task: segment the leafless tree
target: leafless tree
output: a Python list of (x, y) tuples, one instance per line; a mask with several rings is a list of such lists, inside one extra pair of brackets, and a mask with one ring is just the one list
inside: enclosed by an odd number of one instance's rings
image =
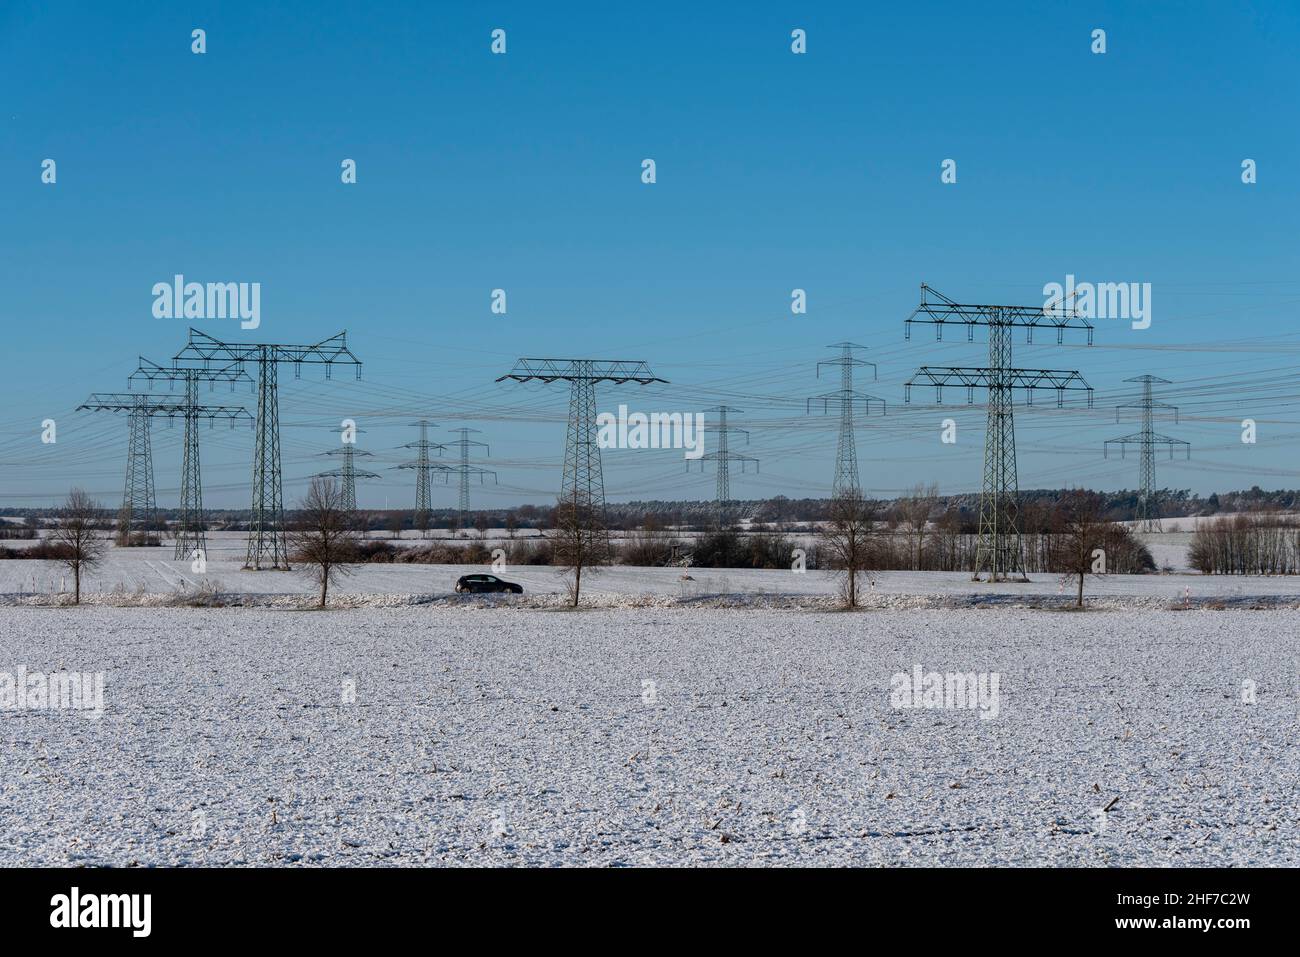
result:
[(928, 486), (918, 482), (909, 494), (899, 498), (896, 505), (901, 522), (908, 536), (911, 568), (915, 570), (923, 570), (925, 566), (924, 557), (925, 538), (931, 516), (937, 504), (939, 488), (934, 482)]
[(610, 559), (608, 531), (596, 507), (576, 496), (558, 501), (555, 511), (555, 530), (552, 541), (554, 559), (568, 577), (566, 583), (573, 607), (578, 607), (583, 571), (607, 564)]
[(479, 536), (480, 540), (485, 539), (487, 533), (491, 526), (489, 516), (485, 513), (481, 512), (475, 515), (473, 524)]
[(1084, 577), (1096, 568), (1104, 568), (1106, 542), (1111, 524), (1104, 519), (1104, 503), (1100, 495), (1094, 492), (1076, 489), (1069, 492), (1060, 499), (1055, 510), (1053, 552), (1055, 570), (1077, 576), (1077, 608), (1083, 608)]
[(512, 540), (516, 538), (517, 532), (519, 526), (518, 517), (515, 511), (511, 510), (505, 515), (504, 524), (508, 537)]
[(131, 531), (133, 518), (131, 506), (125, 502), (118, 511), (114, 542), (117, 547), (128, 547), (131, 543)]
[(860, 492), (852, 490), (835, 497), (831, 502), (828, 521), (821, 531), (821, 542), (829, 566), (840, 573), (842, 581), (841, 593), (846, 607), (850, 609), (858, 607), (859, 588), (857, 576), (869, 568), (871, 563), (871, 541), (876, 509), (875, 504), (864, 500)]
[(325, 608), (329, 585), (343, 575), (351, 573), (350, 565), (356, 561), (358, 541), (354, 524), (348, 512), (343, 508), (343, 495), (338, 483), (332, 478), (317, 477), (312, 480), (306, 495), (299, 505), (297, 518), (289, 531), (289, 543), (296, 560), (306, 565), (320, 588), (318, 608)]
[(73, 488), (57, 518), (57, 523), (50, 537), (60, 553), (58, 560), (71, 571), (74, 579), (74, 603), (79, 604), (82, 573), (98, 564), (102, 558), (106, 542), (99, 536), (101, 506), (80, 488)]

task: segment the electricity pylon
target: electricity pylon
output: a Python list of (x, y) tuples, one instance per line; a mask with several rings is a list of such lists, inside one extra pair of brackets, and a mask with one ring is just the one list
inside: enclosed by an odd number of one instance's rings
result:
[(214, 364), (223, 367), (233, 364), (240, 369), (245, 362), (255, 362), (258, 366), (256, 433), (253, 463), (251, 517), (244, 569), (288, 569), (288, 548), (284, 517), (278, 418), (278, 367), (281, 362), (293, 362), (295, 378), (300, 378), (302, 363), (324, 364), (327, 379), (331, 378), (334, 363), (352, 365), (359, 380), (361, 363), (347, 347), (345, 331), (318, 343), (307, 345), (256, 343), (226, 343), (191, 327), (187, 344), (173, 359), (173, 365), (179, 368), (211, 369)]
[(416, 501), (413, 519), (413, 527), (423, 533), (428, 530), (431, 510), (430, 475), (433, 470), (445, 471), (448, 466), (431, 463), (429, 453), (430, 449), (437, 449), (440, 455), (445, 446), (428, 440), (428, 427), (436, 424), (424, 419), (409, 424), (420, 427), (420, 437), (418, 441), (405, 444), (399, 448), (412, 448), (417, 450), (416, 461), (399, 464), (396, 469), (414, 469), (416, 473)]
[(595, 386), (599, 382), (648, 384), (668, 382), (654, 375), (645, 362), (632, 360), (520, 358), (513, 370), (494, 381), (500, 382), (508, 379), (519, 382), (538, 381), (546, 383), (561, 381), (570, 383), (570, 406), (567, 430), (563, 482), (560, 497), (561, 504), (572, 511), (572, 520), (594, 536), (604, 537), (607, 546), (603, 477), (596, 423)]
[(1154, 498), (1155, 477), (1154, 460), (1154, 447), (1158, 444), (1168, 446), (1171, 460), (1176, 446), (1185, 446), (1186, 456), (1190, 460), (1190, 442), (1153, 432), (1154, 410), (1173, 410), (1175, 424), (1179, 423), (1177, 406), (1153, 400), (1153, 383), (1170, 384), (1170, 380), (1150, 375), (1141, 375), (1123, 381), (1142, 383), (1142, 398), (1136, 402), (1122, 404), (1116, 407), (1116, 422), (1120, 421), (1121, 409), (1139, 409), (1142, 416), (1142, 428), (1140, 432), (1105, 441), (1103, 447), (1105, 458), (1110, 444), (1119, 444), (1122, 458), (1128, 444), (1140, 445), (1140, 490), (1136, 517), (1140, 532), (1157, 532), (1161, 530), (1157, 505)]
[(341, 482), (342, 509), (349, 518), (354, 517), (357, 507), (356, 503), (355, 482), (356, 478), (374, 479), (381, 476), (365, 469), (356, 469), (355, 456), (369, 457), (374, 454), (368, 451), (356, 449), (354, 436), (363, 430), (340, 428), (343, 438), (341, 446), (320, 454), (332, 456), (341, 455), (342, 459), (339, 468), (317, 473), (316, 477), (325, 478), (338, 478)]
[(870, 366), (875, 379), (877, 373), (875, 364), (856, 357), (852, 350), (867, 348), (847, 341), (827, 347), (841, 349), (842, 355), (836, 359), (817, 362), (817, 378), (822, 366), (840, 366), (840, 390), (808, 398), (806, 405), (806, 414), (811, 411), (811, 402), (822, 401), (824, 415), (829, 409), (830, 404), (838, 403), (840, 412), (840, 422), (837, 446), (835, 473), (832, 490), (834, 497), (860, 492), (854, 428), (854, 410), (857, 403), (861, 402), (865, 412), (869, 416), (872, 402), (880, 402), (881, 414), (885, 414), (885, 402), (877, 397), (855, 391), (853, 387), (853, 369), (859, 366)]
[(496, 472), (488, 469), (469, 465), (469, 446), (480, 446), (485, 450), (485, 454), (490, 455), (490, 447), (485, 443), (468, 439), (469, 433), (477, 433), (481, 430), (467, 428), (457, 428), (449, 431), (460, 436), (457, 440), (450, 442), (448, 446), (457, 448), (459, 452), (459, 464), (444, 472), (444, 478), (449, 478), (450, 474), (455, 473), (459, 475), (459, 509), (462, 526), (468, 522), (469, 504), (469, 475), (478, 475), (482, 484), (486, 474), (491, 474), (496, 482), (497, 478)]
[[(744, 410), (725, 406), (720, 406), (704, 411), (718, 414), (718, 425), (705, 427), (705, 432), (716, 434), (718, 447), (716, 451), (704, 454), (698, 459), (702, 473), (705, 460), (716, 462), (716, 507), (717, 521), (720, 528), (729, 527), (732, 501), (729, 478), (730, 462), (740, 462), (743, 474), (748, 463), (753, 463), (757, 472), (759, 468), (759, 460), (753, 457), (729, 451), (729, 436), (733, 433), (744, 434), (746, 445), (749, 441), (749, 431), (727, 424), (727, 413), (738, 413)], [(689, 473), (691, 462), (687, 461), (687, 469)]]
[(219, 369), (180, 369), (162, 366), (140, 356), (138, 367), (128, 378), (129, 387), (133, 388), (137, 379), (148, 381), (150, 390), (155, 381), (166, 381), (170, 388), (178, 381), (184, 384), (186, 409), (184, 417), (184, 448), (179, 512), (173, 555), (174, 560), (184, 560), (195, 555), (206, 556), (205, 518), (203, 512), (198, 431), (198, 383), (205, 380), (213, 390), (217, 382), (229, 382), (233, 391), (237, 383), (252, 383), (245, 371), (233, 365)]
[(139, 393), (94, 393), (77, 410), (94, 411), (127, 412), (129, 424), (129, 441), (123, 504), (123, 510), (132, 525), (146, 531), (156, 524), (156, 503), (151, 448), (151, 419), (164, 414), (170, 421), (179, 415), (187, 422), (196, 418), (227, 419), (233, 428), (236, 421), (253, 421), (244, 407), (199, 405), (175, 396), (155, 396)]
[[(934, 324), (937, 340), (941, 340), (945, 324), (965, 325), (969, 342), (973, 341), (975, 326), (988, 327), (988, 367), (921, 367), (905, 385), (905, 401), (909, 401), (912, 384), (935, 386), (937, 402), (942, 403), (942, 387), (948, 384), (966, 387), (968, 403), (972, 403), (975, 388), (988, 390), (987, 426), (978, 538), (973, 580), (987, 572), (989, 582), (1012, 579), (1026, 580), (1018, 518), (1018, 484), (1013, 413), (1013, 389), (1024, 388), (1030, 405), (1034, 388), (1056, 388), (1058, 408), (1063, 405), (1065, 390), (1085, 390), (1092, 407), (1092, 390), (1077, 371), (1013, 368), (1011, 330), (1023, 327), (1031, 344), (1034, 328), (1055, 328), (1059, 345), (1066, 330), (1086, 330), (1088, 346), (1092, 344), (1093, 326), (1077, 312), (1072, 302), (1062, 301), (1040, 306), (973, 305), (957, 303), (922, 283), (920, 304), (905, 322), (905, 338), (910, 339), (912, 322)], [(926, 294), (933, 294), (938, 301), (930, 301)]]

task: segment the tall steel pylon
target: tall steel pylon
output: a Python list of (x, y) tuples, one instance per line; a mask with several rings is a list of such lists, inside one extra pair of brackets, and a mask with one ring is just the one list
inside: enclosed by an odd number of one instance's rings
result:
[(129, 439), (123, 507), (132, 527), (147, 531), (156, 524), (156, 503), (151, 448), (151, 421), (156, 416), (166, 416), (170, 421), (178, 416), (187, 422), (200, 418), (230, 420), (232, 428), (237, 421), (253, 421), (246, 409), (237, 406), (197, 405), (189, 397), (157, 396), (140, 393), (94, 393), (76, 410), (122, 412), (128, 413)]
[(1175, 425), (1178, 421), (1178, 407), (1153, 400), (1153, 384), (1170, 384), (1170, 380), (1147, 374), (1123, 380), (1142, 384), (1142, 398), (1135, 402), (1122, 404), (1116, 407), (1116, 422), (1120, 421), (1121, 410), (1139, 409), (1142, 417), (1142, 428), (1140, 432), (1104, 441), (1103, 445), (1104, 457), (1108, 455), (1108, 448), (1111, 443), (1120, 445), (1122, 459), (1128, 443), (1140, 446), (1140, 490), (1136, 516), (1139, 530), (1143, 532), (1160, 532), (1158, 506), (1154, 498), (1155, 481), (1154, 450), (1156, 445), (1168, 445), (1171, 460), (1176, 446), (1184, 446), (1189, 460), (1191, 443), (1154, 432), (1154, 413), (1156, 409), (1173, 411)]
[(151, 449), (151, 417), (147, 396), (137, 396), (128, 415), (129, 440), (122, 509), (125, 519), (133, 530), (137, 525), (144, 533), (157, 526), (155, 485)]
[(133, 389), (137, 379), (147, 381), (151, 390), (154, 381), (166, 381), (170, 386), (179, 380), (185, 389), (184, 446), (179, 515), (175, 533), (174, 560), (183, 560), (196, 556), (206, 556), (205, 518), (203, 511), (198, 432), (198, 382), (205, 381), (214, 389), (216, 382), (229, 382), (233, 391), (237, 383), (252, 383), (245, 371), (234, 366), (212, 370), (168, 368), (139, 356), (138, 368), (127, 379)]
[(342, 510), (350, 517), (354, 516), (357, 508), (356, 501), (355, 482), (357, 478), (372, 479), (381, 477), (377, 474), (364, 469), (356, 469), (355, 456), (370, 457), (373, 453), (355, 448), (355, 435), (363, 430), (338, 429), (342, 436), (342, 441), (339, 447), (327, 451), (321, 454), (331, 456), (341, 456), (341, 462), (338, 468), (317, 473), (316, 477), (325, 478), (338, 478), (341, 484)]
[(251, 516), (244, 569), (289, 569), (287, 533), (284, 520), (278, 409), (278, 365), (283, 362), (293, 362), (295, 379), (300, 377), (302, 363), (325, 365), (326, 379), (331, 378), (334, 364), (352, 365), (359, 380), (361, 363), (347, 347), (345, 331), (318, 343), (307, 345), (252, 343), (227, 343), (191, 328), (187, 345), (172, 359), (175, 367), (209, 370), (214, 366), (243, 368), (245, 362), (254, 362), (258, 366), (256, 433), (253, 461)]
[(409, 424), (420, 428), (420, 439), (414, 442), (407, 443), (399, 448), (417, 450), (416, 461), (399, 464), (396, 469), (413, 469), (416, 473), (416, 499), (413, 520), (414, 528), (422, 533), (428, 530), (431, 510), (431, 500), (430, 477), (432, 470), (445, 471), (448, 466), (431, 463), (429, 453), (431, 449), (437, 449), (440, 455), (445, 446), (430, 441), (428, 437), (428, 428), (437, 424), (424, 419)]
[[(744, 435), (746, 444), (749, 440), (748, 430), (727, 424), (728, 413), (739, 413), (743, 410), (723, 405), (705, 410), (706, 413), (714, 413), (719, 417), (717, 426), (705, 426), (705, 432), (714, 434), (717, 439), (717, 451), (703, 454), (698, 460), (702, 472), (704, 461), (714, 461), (716, 465), (716, 518), (720, 528), (729, 527), (733, 502), (730, 489), (730, 462), (739, 462), (743, 473), (748, 463), (753, 463), (757, 472), (759, 468), (759, 460), (753, 457), (729, 451), (729, 436), (734, 433)], [(691, 462), (687, 461), (687, 469), (689, 473)]]
[(482, 484), (485, 475), (492, 474), (495, 483), (497, 479), (496, 472), (485, 468), (470, 466), (469, 461), (469, 450), (471, 446), (480, 446), (485, 450), (485, 454), (490, 455), (489, 445), (468, 438), (469, 433), (478, 433), (479, 429), (463, 428), (448, 430), (460, 437), (447, 445), (459, 449), (459, 464), (445, 472), (443, 477), (449, 477), (453, 472), (459, 475), (459, 499), (458, 504), (462, 525), (467, 524), (470, 503), (469, 494), (469, 476), (478, 475)]
[(840, 366), (840, 390), (808, 398), (806, 405), (806, 413), (811, 411), (813, 401), (821, 401), (824, 414), (832, 403), (839, 404), (840, 418), (834, 479), (832, 489), (834, 497), (860, 492), (859, 474), (856, 450), (854, 412), (856, 403), (862, 403), (865, 413), (869, 415), (872, 402), (880, 402), (882, 415), (885, 413), (885, 402), (877, 397), (855, 391), (853, 387), (853, 371), (856, 366), (871, 366), (874, 380), (876, 373), (875, 364), (856, 357), (853, 351), (867, 348), (850, 342), (843, 342), (827, 347), (841, 349), (841, 355), (833, 360), (825, 360), (817, 363), (817, 375), (819, 379), (822, 366)]
[(986, 572), (990, 581), (1025, 578), (1021, 537), (1018, 525), (1018, 483), (1013, 412), (1013, 389), (1024, 388), (1030, 404), (1034, 388), (1055, 388), (1058, 408), (1063, 405), (1065, 390), (1084, 390), (1092, 407), (1092, 390), (1076, 370), (1019, 369), (1012, 366), (1012, 329), (1024, 328), (1031, 344), (1034, 328), (1055, 328), (1059, 345), (1066, 330), (1086, 330), (1088, 345), (1092, 344), (1093, 327), (1067, 300), (1039, 306), (974, 305), (957, 303), (922, 283), (920, 304), (905, 322), (905, 338), (909, 338), (913, 321), (935, 325), (936, 339), (941, 341), (945, 324), (965, 326), (968, 341), (973, 341), (975, 326), (988, 327), (988, 367), (921, 367), (905, 385), (905, 400), (910, 402), (910, 389), (915, 384), (935, 386), (937, 402), (941, 403), (943, 385), (966, 387), (968, 403), (972, 403), (975, 388), (988, 390), (987, 425), (978, 537), (973, 581)]
[(649, 384), (668, 382), (654, 375), (644, 361), (624, 360), (520, 358), (512, 370), (494, 381), (512, 380), (519, 382), (538, 381), (546, 383), (561, 381), (570, 383), (570, 404), (560, 502), (575, 513), (592, 531), (605, 528), (605, 498), (596, 417), (595, 385), (600, 382)]

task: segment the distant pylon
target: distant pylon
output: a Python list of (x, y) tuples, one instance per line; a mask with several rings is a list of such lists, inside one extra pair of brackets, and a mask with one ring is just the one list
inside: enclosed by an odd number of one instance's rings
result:
[(448, 477), (454, 470), (459, 476), (459, 499), (458, 503), (462, 526), (468, 522), (470, 501), (469, 496), (469, 475), (478, 475), (482, 484), (485, 474), (491, 474), (496, 482), (496, 472), (480, 467), (469, 466), (469, 446), (480, 446), (485, 450), (485, 454), (490, 455), (489, 445), (468, 438), (469, 433), (478, 433), (479, 430), (461, 427), (450, 431), (460, 437), (447, 445), (459, 449), (459, 464), (443, 475)]
[(129, 439), (123, 502), (124, 515), (133, 528), (137, 526), (146, 532), (156, 526), (156, 510), (155, 487), (151, 450), (151, 439), (150, 430), (151, 416), (148, 410), (148, 396), (136, 396), (135, 407), (128, 414)]
[[(727, 424), (728, 413), (738, 413), (744, 410), (723, 405), (706, 411), (718, 414), (717, 426), (705, 426), (705, 432), (714, 434), (717, 438), (717, 450), (703, 455), (698, 459), (702, 472), (704, 460), (714, 461), (716, 465), (716, 516), (719, 527), (724, 528), (730, 525), (733, 501), (731, 497), (729, 476), (730, 462), (740, 462), (743, 473), (748, 463), (753, 463), (757, 472), (759, 468), (759, 460), (753, 457), (729, 451), (729, 436), (733, 433), (744, 435), (746, 444), (749, 440), (748, 430)], [(687, 472), (691, 463), (687, 461)]]
[(591, 532), (605, 529), (603, 477), (596, 421), (595, 385), (600, 382), (649, 384), (668, 382), (652, 374), (645, 362), (632, 360), (520, 358), (511, 372), (497, 378), (497, 383), (508, 379), (519, 382), (538, 381), (546, 383), (561, 381), (570, 383), (570, 407), (567, 430), (563, 481), (559, 501), (574, 512), (574, 520), (583, 522)]
[(1190, 459), (1190, 442), (1155, 433), (1153, 429), (1155, 409), (1173, 410), (1175, 425), (1178, 421), (1177, 407), (1166, 403), (1153, 401), (1153, 383), (1170, 384), (1170, 380), (1150, 375), (1141, 375), (1123, 381), (1142, 383), (1142, 399), (1135, 402), (1122, 404), (1116, 407), (1116, 422), (1120, 421), (1121, 409), (1139, 409), (1142, 416), (1142, 428), (1140, 432), (1104, 441), (1104, 458), (1111, 443), (1120, 445), (1122, 459), (1128, 443), (1140, 446), (1140, 489), (1136, 516), (1139, 530), (1143, 532), (1157, 532), (1161, 530), (1158, 506), (1154, 497), (1155, 481), (1154, 448), (1157, 444), (1168, 445), (1171, 460), (1176, 446), (1185, 446), (1187, 459)]
[(372, 456), (370, 452), (355, 448), (355, 435), (363, 430), (344, 427), (337, 430), (341, 435), (341, 446), (321, 454), (333, 456), (341, 456), (341, 464), (339, 468), (318, 473), (316, 477), (327, 478), (339, 478), (341, 483), (342, 510), (350, 516), (354, 515), (357, 508), (356, 501), (355, 482), (356, 478), (380, 478), (378, 474), (363, 469), (358, 470), (355, 465), (355, 456)]
[(988, 327), (988, 362), (986, 367), (921, 367), (905, 385), (905, 400), (910, 400), (910, 388), (917, 383), (936, 387), (936, 401), (941, 403), (943, 386), (964, 386), (970, 404), (976, 387), (988, 389), (987, 423), (979, 524), (973, 580), (986, 573), (990, 582), (1008, 579), (1026, 580), (1021, 535), (1018, 525), (1018, 480), (1013, 409), (1013, 389), (1024, 388), (1030, 402), (1034, 388), (1055, 388), (1058, 407), (1062, 405), (1065, 390), (1084, 390), (1092, 407), (1092, 389), (1077, 371), (1014, 368), (1012, 364), (1012, 329), (1024, 328), (1029, 343), (1036, 328), (1055, 328), (1058, 344), (1068, 330), (1085, 330), (1088, 344), (1092, 344), (1093, 327), (1068, 300), (1033, 306), (957, 303), (922, 283), (920, 304), (905, 322), (905, 338), (909, 338), (913, 321), (933, 324), (937, 341), (942, 339), (945, 324), (964, 327), (969, 341), (973, 341), (975, 326)]
[(428, 452), (432, 449), (437, 449), (440, 455), (444, 446), (431, 442), (428, 438), (428, 427), (436, 424), (424, 419), (409, 424), (420, 427), (420, 439), (400, 447), (417, 450), (416, 461), (399, 464), (397, 469), (413, 469), (416, 473), (416, 500), (413, 521), (414, 528), (422, 533), (428, 531), (431, 509), (430, 475), (433, 470), (445, 471), (447, 467), (443, 465), (432, 465)]
[(148, 530), (156, 524), (150, 422), (154, 416), (165, 415), (171, 420), (179, 415), (184, 421), (201, 418), (230, 420), (232, 427), (236, 421), (252, 421), (252, 417), (240, 406), (202, 406), (194, 403), (189, 391), (183, 400), (173, 396), (155, 396), (139, 393), (94, 393), (77, 410), (123, 412), (128, 413), (129, 439), (123, 509), (130, 521), (130, 527)]
[(173, 359), (173, 367), (208, 370), (214, 362), (242, 367), (245, 362), (256, 362), (258, 367), (258, 400), (253, 465), (251, 515), (244, 569), (289, 569), (287, 534), (284, 519), (278, 415), (278, 365), (283, 362), (293, 362), (295, 378), (299, 377), (303, 363), (324, 365), (327, 380), (336, 364), (352, 365), (359, 379), (361, 363), (346, 346), (346, 331), (314, 344), (228, 343), (191, 327), (187, 344)]
[(839, 405), (840, 417), (835, 470), (832, 492), (835, 497), (860, 492), (859, 475), (856, 451), (854, 413), (855, 403), (862, 402), (865, 413), (869, 415), (872, 402), (880, 402), (882, 415), (885, 411), (885, 400), (853, 390), (853, 369), (858, 366), (871, 366), (875, 379), (876, 369), (875, 364), (856, 357), (852, 350), (867, 348), (847, 341), (827, 347), (841, 349), (841, 356), (833, 360), (825, 360), (817, 363), (817, 377), (823, 365), (840, 366), (840, 390), (809, 398), (806, 404), (806, 412), (810, 411), (812, 401), (822, 401), (824, 414), (832, 402)]
[(251, 383), (251, 379), (244, 370), (236, 365), (211, 370), (167, 368), (140, 356), (138, 368), (127, 379), (133, 388), (137, 379), (147, 381), (151, 390), (154, 381), (166, 381), (170, 386), (178, 381), (182, 382), (185, 390), (184, 443), (179, 515), (176, 527), (173, 559), (177, 561), (206, 556), (205, 518), (203, 512), (198, 430), (199, 410), (198, 397), (198, 381), (206, 381), (212, 389), (217, 381), (230, 383), (233, 392), (236, 383)]

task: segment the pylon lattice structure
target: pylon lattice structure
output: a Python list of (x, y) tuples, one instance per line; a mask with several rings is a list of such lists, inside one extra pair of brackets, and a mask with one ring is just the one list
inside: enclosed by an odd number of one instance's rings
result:
[(1013, 412), (1013, 390), (1023, 387), (1030, 405), (1035, 388), (1055, 388), (1058, 408), (1063, 405), (1066, 390), (1086, 391), (1089, 408), (1093, 403), (1092, 390), (1077, 371), (1015, 368), (1012, 363), (1012, 330), (1023, 327), (1030, 343), (1035, 328), (1055, 328), (1059, 345), (1066, 331), (1085, 331), (1088, 345), (1092, 344), (1093, 326), (1067, 301), (1038, 306), (974, 305), (957, 303), (922, 283), (920, 304), (905, 322), (905, 337), (909, 339), (913, 321), (935, 325), (936, 340), (942, 340), (945, 325), (965, 325), (968, 341), (973, 341), (975, 326), (988, 327), (988, 367), (921, 367), (905, 385), (905, 401), (910, 401), (911, 386), (918, 384), (936, 387), (936, 401), (942, 403), (943, 386), (964, 386), (970, 404), (976, 388), (988, 389), (987, 425), (977, 547), (973, 580), (987, 573), (989, 581), (1025, 578), (1021, 537), (1018, 525), (1018, 483)]
[(489, 445), (468, 438), (469, 434), (479, 432), (479, 430), (468, 428), (448, 430), (460, 437), (447, 444), (459, 451), (458, 465), (449, 468), (442, 474), (448, 479), (452, 473), (459, 475), (459, 494), (458, 507), (463, 525), (468, 521), (469, 505), (469, 479), (471, 475), (477, 475), (483, 484), (486, 475), (492, 475), (495, 484), (497, 479), (496, 472), (485, 468), (469, 465), (469, 451), (471, 446), (480, 446), (485, 450), (485, 454), (490, 455)]
[(1172, 411), (1176, 425), (1178, 421), (1177, 406), (1153, 400), (1153, 384), (1170, 384), (1169, 380), (1150, 375), (1141, 375), (1123, 381), (1142, 383), (1142, 397), (1139, 401), (1117, 405), (1116, 420), (1118, 424), (1122, 410), (1139, 409), (1142, 419), (1142, 428), (1139, 432), (1105, 441), (1103, 447), (1105, 457), (1111, 444), (1119, 445), (1122, 459), (1127, 445), (1138, 444), (1140, 451), (1140, 488), (1136, 517), (1139, 530), (1145, 532), (1160, 532), (1158, 506), (1154, 497), (1155, 482), (1154, 451), (1156, 445), (1168, 446), (1171, 460), (1178, 445), (1185, 448), (1187, 458), (1190, 459), (1190, 442), (1154, 432), (1154, 417), (1156, 410)]
[(293, 363), (295, 378), (300, 378), (303, 363), (324, 365), (327, 379), (332, 378), (332, 370), (335, 364), (352, 365), (359, 380), (361, 363), (347, 347), (345, 331), (318, 343), (307, 345), (256, 343), (228, 343), (191, 328), (187, 345), (173, 358), (173, 367), (207, 369), (232, 365), (239, 369), (249, 362), (256, 363), (258, 400), (252, 481), (251, 517), (244, 569), (288, 569), (287, 534), (284, 519), (278, 412), (278, 368), (281, 363)]
[(817, 362), (818, 379), (823, 366), (838, 366), (840, 370), (840, 389), (807, 399), (806, 412), (810, 412), (814, 402), (822, 402), (823, 413), (827, 412), (832, 404), (837, 404), (840, 412), (835, 471), (832, 492), (835, 497), (860, 492), (855, 435), (855, 409), (859, 404), (869, 416), (872, 402), (880, 404), (882, 415), (886, 410), (884, 400), (855, 390), (853, 386), (853, 371), (855, 367), (870, 366), (875, 379), (876, 368), (875, 364), (856, 357), (853, 351), (867, 348), (850, 342), (843, 342), (827, 347), (841, 349), (839, 358)]
[(155, 487), (152, 460), (150, 423), (155, 416), (166, 416), (170, 421), (179, 416), (186, 422), (199, 418), (230, 420), (232, 429), (237, 421), (252, 422), (252, 418), (244, 408), (239, 406), (197, 405), (187, 397), (157, 396), (141, 393), (93, 393), (77, 410), (128, 413), (129, 439), (123, 507), (132, 529), (148, 530), (156, 526)]
[(428, 437), (428, 428), (437, 423), (422, 419), (410, 424), (420, 427), (420, 439), (414, 442), (405, 444), (401, 448), (415, 449), (417, 453), (416, 461), (399, 464), (396, 469), (412, 469), (416, 471), (416, 500), (413, 521), (414, 527), (423, 533), (429, 528), (431, 505), (430, 474), (434, 471), (445, 472), (448, 467), (439, 463), (432, 463), (429, 455), (430, 449), (437, 449), (440, 455), (444, 446), (430, 441)]
[[(705, 460), (716, 462), (716, 515), (719, 528), (726, 528), (731, 522), (733, 503), (730, 488), (730, 466), (732, 462), (739, 462), (743, 473), (749, 463), (754, 463), (756, 473), (759, 468), (759, 459), (729, 450), (729, 438), (732, 433), (744, 435), (746, 444), (749, 440), (748, 430), (727, 424), (728, 413), (739, 413), (743, 410), (727, 406), (720, 406), (705, 410), (706, 413), (714, 413), (719, 417), (717, 426), (705, 426), (705, 432), (714, 434), (717, 439), (717, 451), (703, 454), (699, 460), (702, 472)], [(691, 463), (687, 462), (687, 472)]]
[(668, 382), (654, 375), (645, 362), (632, 360), (520, 358), (512, 371), (496, 379), (498, 383), (507, 379), (518, 382), (539, 381), (545, 383), (561, 381), (570, 383), (570, 406), (567, 429), (563, 480), (559, 502), (574, 512), (574, 521), (580, 521), (592, 531), (603, 531), (605, 527), (605, 505), (603, 477), (596, 421), (595, 385), (604, 382), (619, 384), (633, 382), (643, 385)]
[(370, 457), (373, 453), (355, 448), (355, 438), (348, 438), (363, 430), (354, 430), (340, 429), (343, 439), (341, 446), (321, 454), (332, 456), (341, 456), (340, 467), (318, 473), (316, 477), (339, 479), (341, 484), (342, 510), (349, 516), (353, 516), (357, 508), (356, 501), (355, 482), (357, 478), (372, 479), (379, 478), (379, 474), (363, 469), (356, 469), (355, 456)]
[(185, 396), (184, 447), (179, 515), (176, 530), (173, 557), (177, 561), (206, 555), (205, 517), (203, 511), (198, 431), (198, 382), (207, 381), (212, 390), (217, 382), (229, 382), (233, 391), (237, 383), (252, 383), (245, 371), (233, 366), (212, 370), (168, 368), (141, 357), (137, 370), (127, 378), (132, 389), (137, 379), (147, 381), (151, 390), (154, 381), (167, 381), (170, 387), (179, 381), (183, 384)]

